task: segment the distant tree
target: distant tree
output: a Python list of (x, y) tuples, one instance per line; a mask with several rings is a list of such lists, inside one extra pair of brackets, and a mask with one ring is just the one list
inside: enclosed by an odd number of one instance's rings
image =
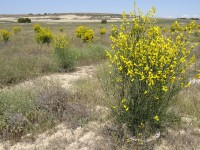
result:
[(106, 24), (108, 22), (106, 21), (108, 20), (105, 19), (101, 20), (102, 25), (103, 24)]
[(17, 22), (20, 23), (31, 23), (31, 19), (29, 18), (18, 18)]

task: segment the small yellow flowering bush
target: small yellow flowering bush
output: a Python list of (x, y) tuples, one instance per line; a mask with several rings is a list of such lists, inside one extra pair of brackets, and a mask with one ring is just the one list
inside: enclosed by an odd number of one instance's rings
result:
[(16, 33), (21, 32), (21, 27), (19, 26), (15, 26), (17, 27), (13, 27), (13, 29), (12, 29), (14, 33), (14, 34), (18, 34)]
[(80, 38), (84, 35), (87, 29), (85, 26), (78, 26), (75, 31), (76, 36)]
[(111, 36), (114, 37), (118, 36), (119, 31), (118, 31), (116, 27), (112, 25), (111, 32)]
[(173, 32), (178, 31), (182, 31), (183, 29), (177, 21), (176, 21), (171, 25), (170, 30)]
[(0, 34), (2, 37), (4, 42), (7, 43), (9, 40), (12, 34), (10, 31), (6, 30), (0, 30)]
[(51, 42), (53, 38), (53, 34), (51, 30), (47, 28), (42, 27), (38, 24), (35, 24), (33, 28), (36, 34), (36, 36), (35, 37), (37, 42), (39, 43), (46, 44), (44, 43), (49, 44), (51, 43), (49, 42)]
[(188, 37), (192, 30), (193, 23), (188, 25), (187, 31), (182, 31), (176, 30), (173, 32), (169, 32), (166, 37), (161, 28), (156, 25), (155, 12), (155, 8), (152, 8), (145, 16), (140, 10), (135, 7), (135, 11), (130, 14), (132, 21), (128, 20), (125, 13), (123, 13), (123, 20), (119, 29), (112, 27), (116, 34), (110, 37), (112, 42), (111, 47), (111, 52), (107, 52), (107, 56), (109, 57), (111, 69), (110, 73), (113, 80), (112, 79), (113, 91), (114, 89), (113, 95), (117, 102), (112, 107), (113, 113), (119, 123), (125, 123), (133, 134), (149, 129), (148, 126), (153, 131), (162, 126), (167, 119), (167, 112), (173, 97), (178, 91), (188, 85), (188, 78), (186, 72), (190, 65), (194, 62), (195, 58), (191, 53), (195, 46), (188, 41)]
[(35, 32), (36, 33), (40, 32), (42, 27), (38, 24), (35, 24), (33, 27), (33, 28)]
[(94, 37), (94, 33), (93, 29), (87, 29), (85, 33), (81, 38), (84, 42), (91, 42), (92, 41)]
[(65, 36), (64, 34), (58, 34), (53, 37), (53, 43), (52, 41), (51, 45), (53, 52), (57, 57), (59, 61), (62, 68), (65, 69), (72, 69), (74, 68), (75, 60), (75, 55), (74, 50), (73, 52), (70, 48), (70, 44), (69, 41)]
[(76, 36), (80, 38), (85, 42), (91, 42), (92, 41), (94, 37), (94, 33), (93, 29), (90, 29), (84, 26), (80, 26), (76, 28), (75, 32)]
[(99, 33), (102, 35), (106, 34), (106, 29), (104, 27), (100, 27)]

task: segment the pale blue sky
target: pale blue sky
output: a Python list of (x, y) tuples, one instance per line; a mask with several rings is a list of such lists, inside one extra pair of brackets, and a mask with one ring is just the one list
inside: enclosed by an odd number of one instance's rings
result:
[[(115, 13), (122, 13), (123, 11), (130, 12), (132, 8), (134, 0), (0, 0), (0, 14), (26, 14), (31, 13), (35, 14), (42, 13), (55, 13), (80, 12)], [(136, 0), (138, 7), (145, 11), (149, 10), (153, 5), (156, 7), (157, 11), (156, 16), (159, 17), (200, 17), (200, 0)]]

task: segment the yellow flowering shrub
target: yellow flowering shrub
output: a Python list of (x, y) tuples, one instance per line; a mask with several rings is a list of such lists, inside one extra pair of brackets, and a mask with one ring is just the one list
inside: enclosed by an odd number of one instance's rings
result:
[(35, 36), (37, 42), (39, 43), (46, 44), (44, 43), (49, 44), (51, 43), (49, 42), (51, 42), (53, 38), (53, 34), (51, 30), (47, 28), (43, 27), (42, 28), (39, 24), (35, 24), (37, 25), (34, 25), (33, 29), (34, 29), (36, 35)]
[(2, 36), (3, 40), (5, 43), (8, 42), (12, 34), (10, 31), (6, 30), (0, 30), (0, 35)]
[(21, 27), (19, 26), (14, 26), (16, 27), (12, 27), (14, 28), (12, 29), (14, 33), (14, 34), (18, 34), (16, 33), (21, 32)]
[(176, 21), (171, 25), (170, 30), (173, 32), (178, 31), (182, 31), (183, 29), (177, 21)]
[(37, 33), (42, 29), (40, 28), (42, 28), (39, 24), (35, 24), (33, 27), (33, 28), (36, 34)]
[(102, 35), (106, 34), (106, 29), (103, 27), (101, 27), (99, 31), (100, 34)]
[[(112, 81), (114, 91), (113, 94), (117, 102), (112, 107), (113, 113), (118, 121), (126, 124), (130, 130), (134, 135), (139, 130), (144, 128), (140, 128), (141, 124), (145, 127), (149, 126), (152, 130), (161, 126), (162, 126), (167, 116), (169, 105), (174, 95), (181, 89), (188, 85), (188, 78), (186, 72), (190, 65), (194, 62), (195, 58), (191, 53), (195, 46), (195, 44), (191, 44), (188, 40), (193, 27), (193, 22), (188, 25), (187, 31), (175, 30), (173, 32), (169, 32), (166, 37), (161, 27), (156, 26), (155, 8), (152, 8), (145, 16), (136, 6), (134, 11), (130, 13), (132, 20), (128, 20), (125, 13), (123, 13), (123, 20), (119, 29), (113, 26), (111, 30), (117, 33), (110, 37), (112, 42), (111, 46), (112, 50), (106, 54), (109, 57), (111, 69), (110, 73), (113, 80)], [(178, 23), (174, 24), (179, 27)]]
[(92, 41), (94, 37), (94, 33), (93, 29), (87, 29), (85, 33), (81, 38), (84, 42), (91, 42)]
[(94, 33), (93, 29), (90, 29), (84, 26), (80, 26), (76, 28), (75, 32), (76, 36), (80, 38), (85, 42), (91, 42), (92, 41), (94, 37)]
[(57, 34), (59, 35), (54, 35), (53, 39), (53, 43), (52, 41), (51, 45), (53, 53), (57, 56), (58, 60), (59, 61), (62, 68), (65, 69), (72, 69), (74, 68), (75, 60), (75, 55), (74, 51), (70, 49), (70, 45), (69, 41), (64, 34)]
[(87, 29), (85, 26), (78, 26), (75, 31), (76, 36), (80, 38), (84, 35)]

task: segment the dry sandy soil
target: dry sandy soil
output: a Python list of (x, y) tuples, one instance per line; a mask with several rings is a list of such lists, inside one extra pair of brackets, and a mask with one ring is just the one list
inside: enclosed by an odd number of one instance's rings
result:
[(17, 16), (13, 15), (0, 15), (0, 22), (17, 22), (17, 19), (20, 17), (27, 17), (31, 19), (33, 23), (34, 22), (51, 22), (55, 23), (62, 22), (101, 22), (102, 19), (107, 19), (109, 23), (110, 22), (117, 22), (121, 20), (122, 19), (118, 16), (120, 15), (114, 15), (104, 14), (106, 15), (98, 14), (94, 15), (90, 14), (83, 14), (79, 15), (75, 14), (57, 14), (55, 15), (32, 15), (26, 16), (21, 15)]

